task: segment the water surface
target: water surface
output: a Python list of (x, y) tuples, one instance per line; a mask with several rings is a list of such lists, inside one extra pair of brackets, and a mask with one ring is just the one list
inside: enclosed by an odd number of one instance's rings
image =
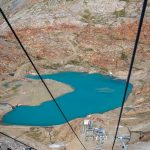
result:
[[(121, 106), (122, 99), (126, 81), (115, 78), (115, 77), (103, 75), (98, 73), (91, 74), (78, 72), (59, 72), (61, 73), (42, 75), (42, 79), (50, 79), (65, 83), (72, 87), (74, 91), (63, 95), (55, 99), (60, 106), (69, 121), (75, 119), (79, 117), (84, 117), (89, 114), (99, 113), (103, 113), (112, 110)], [(66, 123), (60, 112), (53, 101), (47, 101), (37, 106), (20, 106), (9, 112), (4, 116), (2, 120), (4, 124), (19, 125), (42, 126), (56, 125)], [(39, 77), (37, 76), (28, 75), (27, 77), (35, 80), (39, 80)], [(132, 85), (130, 83), (129, 85), (126, 99), (127, 98), (132, 89)]]

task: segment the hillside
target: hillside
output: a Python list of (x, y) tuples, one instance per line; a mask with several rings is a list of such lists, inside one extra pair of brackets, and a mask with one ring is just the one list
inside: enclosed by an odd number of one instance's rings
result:
[[(0, 5), (6, 14), (23, 44), (38, 68), (41, 74), (53, 73), (61, 71), (101, 72), (99, 73), (108, 74), (111, 72), (115, 76), (122, 79), (126, 79), (127, 74), (132, 52), (142, 5), (142, 0), (110, 0), (108, 1), (102, 0), (29, 0), (0, 0)], [(22, 51), (1, 15), (0, 17), (0, 102), (15, 105), (19, 104), (28, 105), (36, 105), (49, 99), (49, 96), (39, 81), (33, 82), (24, 77), (30, 73), (35, 73), (28, 60)], [(124, 109), (122, 123), (130, 128), (133, 134), (133, 140), (130, 144), (128, 149), (137, 149), (136, 145), (149, 145), (150, 135), (150, 106), (149, 102), (150, 98), (150, 1), (148, 1), (147, 9), (134, 66), (131, 81), (133, 85), (133, 91), (130, 95)], [(14, 136), (25, 133), (19, 138), (26, 141), (35, 140), (46, 146), (49, 142), (49, 136), (46, 129), (35, 127), (11, 127), (1, 125), (0, 130)], [(67, 125), (61, 125), (52, 129), (53, 133), (52, 142), (63, 141), (68, 142), (67, 150), (73, 149), (71, 145), (77, 145), (74, 150), (81, 150), (77, 143), (73, 134)], [(96, 114), (92, 115), (92, 119), (99, 125), (106, 127), (108, 134), (112, 138), (113, 132), (118, 116), (119, 109), (102, 114)], [(47, 81), (48, 85), (51, 89), (56, 97), (73, 90), (67, 85), (53, 81)], [(80, 132), (80, 125), (84, 118), (80, 118), (71, 122), (78, 135)], [(6, 106), (0, 105), (0, 117), (10, 110), (10, 106)], [(139, 139), (139, 131), (143, 133), (144, 137)], [(106, 149), (108, 149), (112, 140), (108, 140), (108, 144)], [(40, 99), (35, 104), (34, 99)]]

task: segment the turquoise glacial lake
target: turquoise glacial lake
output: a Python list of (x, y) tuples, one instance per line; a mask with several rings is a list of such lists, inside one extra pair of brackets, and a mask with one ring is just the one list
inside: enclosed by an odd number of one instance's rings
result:
[[(57, 102), (63, 111), (69, 121), (80, 117), (84, 117), (90, 114), (99, 113), (103, 113), (114, 109), (120, 107), (123, 98), (123, 94), (125, 87), (126, 81), (118, 79), (112, 76), (103, 75), (98, 73), (91, 74), (80, 72), (61, 72), (59, 73), (42, 75), (42, 78), (49, 80), (49, 79), (58, 81), (66, 84), (72, 87), (75, 91), (68, 93), (56, 98)], [(37, 106), (19, 106), (14, 109), (3, 116), (2, 121), (4, 124), (13, 125), (17, 125), (38, 126), (48, 126), (57, 125), (65, 123), (65, 121), (62, 115), (56, 106), (56, 104), (52, 101), (48, 100)], [(27, 78), (34, 80), (39, 80), (39, 76), (28, 75)], [(133, 85), (129, 84), (126, 100), (132, 90), (132, 86)]]

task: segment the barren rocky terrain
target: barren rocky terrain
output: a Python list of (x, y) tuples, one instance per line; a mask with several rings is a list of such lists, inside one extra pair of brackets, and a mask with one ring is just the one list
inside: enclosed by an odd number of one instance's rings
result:
[[(48, 73), (53, 73), (61, 71), (99, 72), (105, 74), (112, 74), (117, 77), (122, 79), (126, 79), (132, 52), (142, 5), (142, 0), (60, 0), (0, 0), (0, 5), (6, 14), (20, 39), (38, 68), (41, 74)], [(1, 15), (0, 17), (0, 104), (0, 116), (11, 110), (10, 106), (19, 104), (26, 105), (37, 105), (49, 99), (51, 99), (39, 81), (32, 81), (24, 77), (28, 74), (34, 74), (35, 72), (9, 29)], [(130, 82), (133, 84), (133, 90), (128, 99), (125, 105), (121, 122), (124, 125), (130, 128), (132, 137), (128, 147), (129, 150), (149, 150), (150, 142), (150, 64), (150, 2), (149, 0), (147, 8), (137, 53), (132, 75)], [(63, 141), (66, 145), (67, 150), (83, 150), (70, 129), (67, 124), (62, 125), (49, 128), (33, 127), (5, 126), (1, 124), (0, 130), (29, 144), (40, 150), (49, 149), (47, 144)], [(111, 149), (111, 146), (120, 108), (103, 114), (93, 114), (90, 118), (94, 120), (96, 127), (102, 126), (107, 130), (107, 138), (105, 145), (105, 149)], [(59, 96), (65, 93), (72, 91), (71, 87), (55, 81), (48, 81), (47, 84), (52, 91), (55, 97)], [(75, 120), (71, 121), (73, 127), (80, 137), (81, 124), (84, 118), (80, 118)], [(92, 150), (94, 143), (90, 141), (86, 142), (81, 138), (87, 147)], [(117, 142), (116, 147), (117, 150), (122, 149)], [(50, 139), (48, 129), (52, 134)], [(4, 105), (5, 103), (9, 103), (10, 105)], [(142, 137), (140, 137), (142, 132)]]

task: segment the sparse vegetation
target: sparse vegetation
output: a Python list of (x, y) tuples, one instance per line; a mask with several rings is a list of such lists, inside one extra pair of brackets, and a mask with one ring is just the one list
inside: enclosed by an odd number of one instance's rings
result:
[(127, 111), (129, 111), (133, 109), (133, 108), (126, 106), (124, 109)]
[(127, 56), (128, 57), (126, 53), (123, 51), (122, 50), (120, 58), (123, 60), (127, 60)]
[(116, 14), (116, 17), (125, 17), (126, 14), (125, 9), (120, 9), (122, 10), (116, 10), (114, 13), (115, 16)]
[(98, 24), (105, 24), (107, 20), (104, 16), (100, 15), (95, 15), (94, 20), (93, 18), (93, 23)]
[(13, 88), (12, 86), (12, 90), (15, 91), (22, 85), (20, 84), (16, 84)]
[(122, 36), (118, 34), (112, 34), (108, 37), (112, 40), (125, 40), (123, 41), (127, 40), (127, 38)]
[(26, 132), (26, 135), (38, 141), (41, 141), (41, 136), (42, 132), (37, 128), (30, 128), (30, 131)]
[(95, 18), (92, 14), (89, 9), (85, 9), (82, 15), (82, 21), (88, 23), (92, 23)]
[(139, 82), (144, 83), (145, 81), (141, 79), (140, 78)]
[(42, 60), (43, 58), (40, 56), (38, 55), (34, 57), (38, 60)]
[(78, 60), (72, 60), (68, 63), (70, 64), (75, 65), (80, 65), (82, 63)]
[(41, 66), (44, 68), (45, 69), (51, 69), (51, 66), (45, 64)]
[(10, 76), (14, 76), (14, 73), (9, 73)]
[(58, 63), (55, 64), (49, 65), (44, 64), (42, 67), (45, 69), (56, 69), (62, 65)]
[(61, 67), (61, 64), (57, 63), (58, 64), (54, 64), (50, 67), (53, 69), (58, 69), (56, 68)]
[(7, 82), (2, 85), (6, 88), (9, 88), (9, 83)]
[(69, 41), (73, 44), (72, 45), (76, 47), (78, 45), (77, 41)]
[(112, 34), (110, 35), (110, 39), (115, 40), (122, 40), (120, 37)]
[(130, 0), (119, 0), (121, 1), (130, 2)]
[(85, 48), (84, 51), (94, 51), (93, 48)]
[(82, 21), (90, 24), (91, 23), (97, 24), (104, 23), (105, 23), (105, 18), (101, 15), (92, 14), (92, 11), (91, 13), (89, 9), (85, 9), (82, 15), (82, 20), (81, 18)]
[(105, 67), (100, 67), (101, 70), (105, 72), (108, 72), (108, 69)]

